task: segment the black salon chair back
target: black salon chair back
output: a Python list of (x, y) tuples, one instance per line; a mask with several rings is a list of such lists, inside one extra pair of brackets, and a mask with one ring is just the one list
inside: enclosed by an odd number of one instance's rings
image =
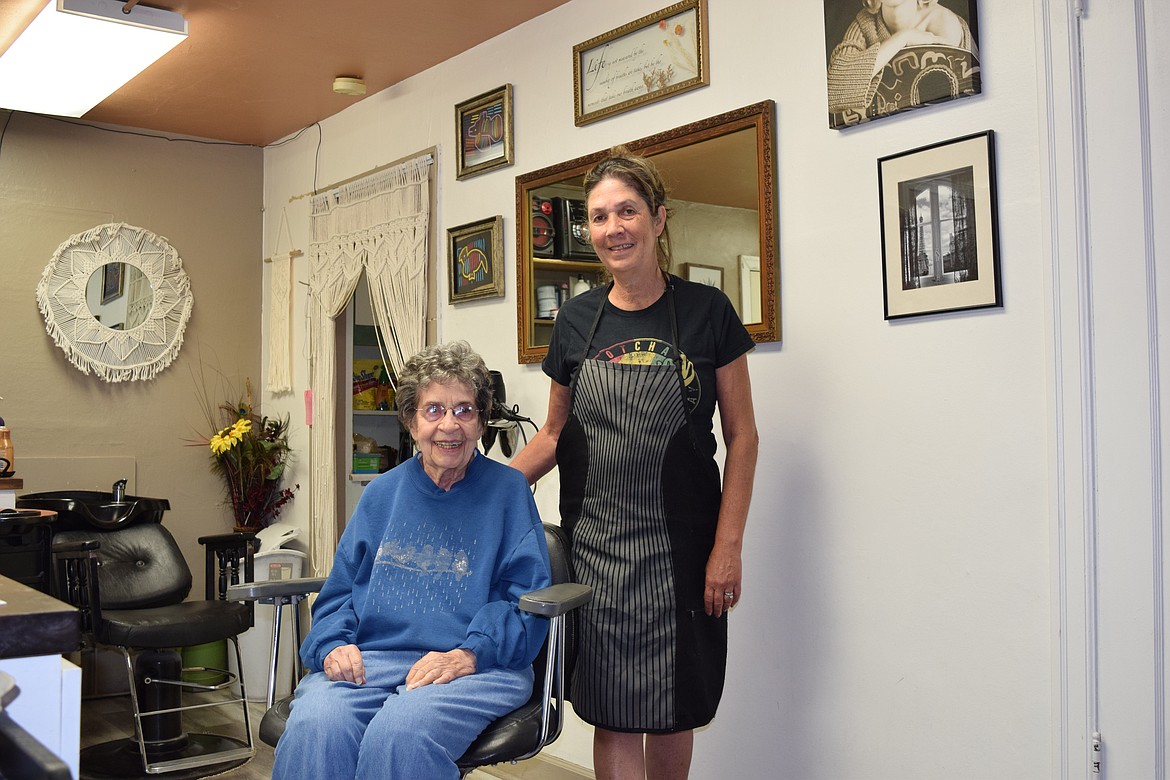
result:
[[(591, 588), (575, 583), (569, 555), (568, 539), (560, 527), (545, 523), (544, 527), (552, 571), (552, 586), (521, 597), (520, 609), (550, 619), (549, 636), (533, 664), (535, 677), (532, 696), (525, 704), (490, 724), (457, 762), (463, 777), (476, 768), (507, 762), (514, 763), (534, 756), (559, 736), (563, 723), (565, 681), (572, 671), (575, 658), (576, 634), (573, 610), (591, 600)], [(260, 740), (274, 747), (283, 734), (294, 696), (280, 700), (265, 714), (260, 727)]]
[[(96, 745), (81, 752), (82, 772), (121, 777), (177, 771), (246, 760), (254, 755), (242, 671), (239, 676), (240, 696), (183, 707), (182, 692), (225, 690), (238, 677), (226, 670), (198, 670), (220, 672), (228, 679), (221, 684), (207, 685), (185, 682), (180, 654), (180, 648), (229, 639), (235, 648), (238, 669), (242, 669), (236, 637), (252, 625), (252, 605), (223, 600), (226, 584), (252, 577), (252, 533), (202, 537), (210, 573), (204, 600), (185, 601), (192, 585), (192, 574), (175, 540), (162, 525), (148, 522), (111, 531), (91, 530), (64, 531), (54, 536), (53, 552), (56, 563), (56, 595), (79, 608), (87, 646), (104, 645), (116, 647), (125, 659), (135, 720), (135, 738)], [(245, 740), (182, 731), (182, 709), (232, 705), (241, 705)]]

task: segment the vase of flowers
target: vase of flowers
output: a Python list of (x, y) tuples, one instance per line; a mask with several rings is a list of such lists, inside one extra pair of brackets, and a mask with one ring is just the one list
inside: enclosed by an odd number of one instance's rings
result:
[(211, 470), (222, 478), (227, 502), (232, 508), (236, 531), (258, 531), (276, 520), (285, 504), (291, 501), (300, 484), (290, 488), (282, 486), (285, 469), (291, 458), (291, 451), (288, 441), (289, 417), (271, 418), (257, 414), (253, 409), (251, 387), (249, 382), (245, 398), (236, 403), (223, 403), (218, 408), (218, 415), (208, 415), (218, 431), (205, 442), (211, 453)]

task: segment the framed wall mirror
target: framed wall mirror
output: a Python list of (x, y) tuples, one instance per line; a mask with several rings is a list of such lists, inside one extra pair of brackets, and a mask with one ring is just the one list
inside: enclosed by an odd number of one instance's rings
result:
[[(667, 184), (673, 254), (671, 272), (681, 277), (720, 285), (732, 302), (755, 342), (772, 342), (780, 339), (774, 167), (774, 102), (769, 100), (626, 143), (628, 149), (652, 158)], [(582, 182), (584, 174), (606, 154), (604, 150), (516, 177), (518, 363), (537, 363), (546, 355), (558, 302), (575, 291), (603, 281), (604, 271), (590, 245), (584, 209)]]
[(163, 238), (143, 228), (120, 223), (108, 223), (71, 237), (60, 245), (43, 272), (36, 291), (38, 305), (45, 320), (46, 330), (76, 368), (110, 382), (150, 380), (172, 362), (180, 350), (193, 303), (189, 280), (177, 251)]

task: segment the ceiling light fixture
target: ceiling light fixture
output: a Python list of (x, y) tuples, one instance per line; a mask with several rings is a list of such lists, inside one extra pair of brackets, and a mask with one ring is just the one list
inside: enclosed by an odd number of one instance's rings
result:
[(0, 58), (0, 107), (43, 114), (80, 117), (185, 39), (188, 33), (187, 21), (177, 12), (137, 5), (124, 12), (123, 7), (133, 5), (120, 0), (52, 0)]
[(336, 93), (349, 96), (361, 96), (366, 94), (366, 87), (362, 78), (338, 76), (334, 79), (333, 86), (333, 91)]

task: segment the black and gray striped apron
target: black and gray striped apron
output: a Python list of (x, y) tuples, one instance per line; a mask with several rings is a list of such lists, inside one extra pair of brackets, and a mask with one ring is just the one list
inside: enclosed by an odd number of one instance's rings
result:
[(720, 496), (719, 472), (713, 460), (697, 454), (686, 409), (672, 288), (667, 290), (676, 357), (673, 364), (641, 365), (587, 359), (605, 301), (604, 297), (589, 333), (580, 366), (571, 383), (571, 413), (558, 441), (562, 522), (570, 536), (576, 578), (594, 587), (593, 601), (580, 612), (578, 654), (570, 693), (575, 712), (592, 725), (618, 731), (667, 732), (696, 728), (712, 720), (722, 691), (726, 652), (726, 618), (709, 618), (702, 607), (706, 564), (713, 542)]

